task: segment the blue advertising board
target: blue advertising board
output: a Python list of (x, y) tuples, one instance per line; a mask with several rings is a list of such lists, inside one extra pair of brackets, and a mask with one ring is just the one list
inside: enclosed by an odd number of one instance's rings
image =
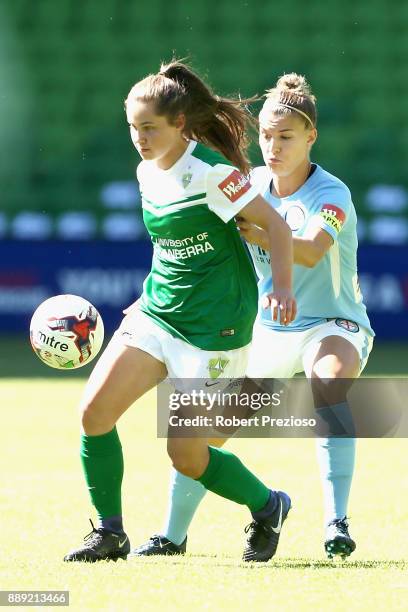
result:
[[(143, 281), (150, 267), (151, 255), (151, 243), (146, 240), (135, 242), (41, 242), (0, 241), (0, 333), (28, 332), (29, 321), (34, 310), (43, 300), (53, 295), (68, 293), (80, 295), (90, 300), (99, 310), (104, 320), (107, 330), (112, 331), (122, 319), (122, 309), (129, 305), (140, 295)], [(360, 283), (373, 327), (379, 339), (408, 340), (408, 247), (399, 247), (364, 245), (359, 248), (359, 271)]]
[(122, 309), (131, 304), (141, 293), (143, 281), (150, 267), (152, 250), (150, 241), (114, 243), (105, 241), (87, 242), (37, 242), (25, 243), (14, 241), (0, 242), (0, 333), (27, 332), (33, 311), (46, 298), (60, 294), (71, 294), (80, 295), (87, 299), (97, 307), (104, 321), (107, 330), (115, 329), (122, 318)]
[(362, 245), (358, 252), (358, 263), (360, 284), (371, 323), (378, 339), (401, 340), (408, 340), (408, 246), (372, 245)]

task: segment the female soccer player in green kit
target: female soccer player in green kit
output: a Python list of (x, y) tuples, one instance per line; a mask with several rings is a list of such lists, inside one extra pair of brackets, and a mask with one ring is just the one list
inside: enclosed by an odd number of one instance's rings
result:
[[(292, 229), (294, 252), (294, 286), (298, 307), (297, 319), (288, 326), (281, 326), (262, 305), (262, 300), (272, 291), (275, 281), (271, 275), (268, 240), (264, 231), (246, 219), (239, 220), (240, 232), (247, 242), (259, 280), (260, 308), (254, 328), (247, 374), (251, 379), (290, 378), (303, 370), (311, 382), (317, 414), (328, 433), (317, 439), (317, 454), (324, 494), (325, 534), (324, 545), (327, 555), (346, 557), (354, 551), (355, 543), (348, 532), (347, 507), (354, 468), (355, 444), (353, 424), (346, 398), (349, 383), (361, 373), (365, 366), (372, 347), (374, 336), (358, 284), (356, 215), (349, 190), (344, 183), (310, 160), (310, 151), (317, 137), (315, 99), (304, 76), (289, 74), (281, 77), (267, 95), (259, 117), (260, 127), (259, 142), (266, 165), (253, 170), (250, 177), (272, 208), (281, 214)], [(206, 491), (202, 486), (181, 474), (173, 473), (167, 522), (164, 530), (134, 551), (136, 555), (183, 554), (186, 549), (187, 530), (197, 508)], [(221, 444), (221, 439), (212, 443)], [(339, 379), (346, 381), (339, 385)]]
[[(90, 377), (81, 403), (82, 423), (81, 457), (86, 481), (101, 524), (86, 537), (83, 545), (66, 555), (65, 561), (93, 561), (126, 557), (130, 549), (129, 540), (123, 529), (121, 501), (123, 458), (116, 422), (129, 406), (167, 376), (173, 379), (205, 379), (242, 377), (245, 372), (257, 305), (256, 279), (234, 222), (236, 215), (264, 229), (268, 237), (275, 288), (267, 297), (273, 319), (288, 325), (295, 317), (296, 305), (291, 291), (293, 254), (290, 231), (286, 223), (266, 202), (248, 180), (249, 165), (245, 155), (248, 114), (241, 102), (214, 95), (198, 76), (181, 62), (175, 61), (134, 85), (126, 101), (126, 113), (132, 140), (142, 159), (137, 171), (142, 195), (144, 220), (153, 243), (152, 269), (145, 282), (142, 297), (126, 316)], [(174, 467), (181, 473), (198, 481), (208, 490), (249, 508), (261, 535), (247, 543), (243, 558), (249, 561), (267, 560), (275, 554), (282, 524), (292, 504), (287, 493), (270, 490), (230, 452), (209, 446), (205, 438), (169, 438), (168, 451)]]

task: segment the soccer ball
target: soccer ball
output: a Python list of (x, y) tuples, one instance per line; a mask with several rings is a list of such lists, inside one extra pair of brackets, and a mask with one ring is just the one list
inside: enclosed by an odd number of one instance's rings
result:
[(50, 298), (41, 303), (35, 311), (30, 324), (30, 339), (33, 349), (39, 358), (48, 366), (59, 369), (74, 369), (79, 368), (93, 360), (100, 350), (104, 337), (104, 326), (100, 315), (94, 306), (82, 297), (71, 295), (59, 295)]

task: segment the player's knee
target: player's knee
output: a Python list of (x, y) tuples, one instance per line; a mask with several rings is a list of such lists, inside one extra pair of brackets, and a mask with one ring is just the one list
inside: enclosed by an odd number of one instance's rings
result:
[(84, 433), (90, 435), (98, 435), (101, 430), (109, 430), (113, 428), (115, 424), (115, 422), (111, 415), (104, 405), (95, 399), (84, 402), (80, 405), (80, 411), (81, 423)]
[(184, 452), (179, 449), (168, 447), (168, 453), (171, 460), (174, 468), (179, 472), (184, 475), (194, 479), (199, 478), (204, 471), (195, 457), (190, 454), (192, 453)]
[(347, 395), (352, 382), (351, 380), (344, 378), (321, 378), (314, 375), (311, 380), (311, 386), (316, 405), (322, 406), (335, 404), (346, 401)]

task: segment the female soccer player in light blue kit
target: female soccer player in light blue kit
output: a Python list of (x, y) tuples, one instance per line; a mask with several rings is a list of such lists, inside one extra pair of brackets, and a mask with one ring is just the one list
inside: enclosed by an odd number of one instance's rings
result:
[[(310, 151), (317, 137), (315, 100), (304, 77), (291, 73), (280, 78), (274, 88), (268, 91), (260, 116), (260, 145), (266, 165), (253, 171), (252, 179), (271, 206), (278, 211), (292, 229), (294, 253), (294, 288), (298, 306), (298, 315), (295, 321), (285, 327), (272, 320), (269, 311), (263, 307), (263, 299), (273, 289), (267, 235), (263, 230), (243, 220), (237, 221), (242, 235), (248, 243), (259, 280), (260, 307), (255, 325), (247, 373), (251, 379), (290, 378), (302, 370), (311, 381), (317, 413), (327, 425), (329, 437), (317, 439), (317, 453), (323, 487), (325, 518), (325, 549), (329, 557), (336, 555), (347, 557), (355, 548), (355, 543), (349, 535), (346, 517), (348, 501), (354, 467), (355, 449), (354, 432), (344, 389), (339, 397), (337, 379), (352, 379), (359, 376), (365, 365), (372, 346), (373, 336), (358, 283), (356, 257), (357, 248), (356, 215), (349, 190), (344, 183), (310, 160)], [(206, 490), (197, 483), (174, 472), (172, 482), (169, 515), (163, 535), (153, 537), (135, 552), (140, 555), (183, 553), (185, 549), (187, 528)], [(322, 379), (330, 379), (334, 384), (318, 384)]]

